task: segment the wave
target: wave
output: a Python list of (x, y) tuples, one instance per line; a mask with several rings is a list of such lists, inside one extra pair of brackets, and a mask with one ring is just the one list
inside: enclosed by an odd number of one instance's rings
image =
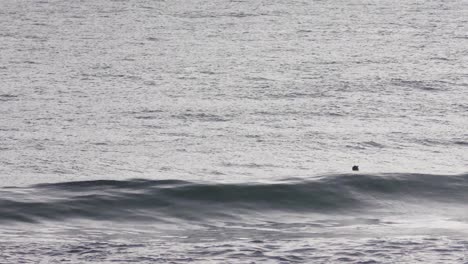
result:
[(172, 219), (201, 220), (216, 217), (232, 217), (254, 213), (267, 213), (271, 211), (278, 211), (298, 213), (346, 213), (384, 206), (390, 201), (413, 202), (421, 203), (430, 202), (449, 203), (462, 205), (468, 201), (468, 174), (459, 175), (394, 174), (368, 175), (364, 174), (341, 174), (309, 179), (295, 178), (272, 183), (239, 183), (235, 184), (201, 183), (176, 180), (157, 180), (135, 179), (122, 181), (112, 180), (101, 180), (42, 184), (24, 188), (11, 187), (0, 189), (0, 221), (39, 222), (43, 220), (60, 220), (72, 218), (83, 218), (101, 220), (158, 220), (165, 221)]

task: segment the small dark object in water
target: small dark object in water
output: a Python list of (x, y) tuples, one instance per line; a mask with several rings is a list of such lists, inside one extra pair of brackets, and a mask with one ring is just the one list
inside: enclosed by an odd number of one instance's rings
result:
[(359, 171), (359, 167), (356, 165), (355, 164), (352, 168), (352, 171)]

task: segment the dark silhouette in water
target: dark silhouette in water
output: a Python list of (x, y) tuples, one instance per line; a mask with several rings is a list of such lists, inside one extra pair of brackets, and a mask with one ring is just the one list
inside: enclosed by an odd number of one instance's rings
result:
[(359, 171), (359, 167), (356, 165), (355, 164), (352, 168), (352, 171)]

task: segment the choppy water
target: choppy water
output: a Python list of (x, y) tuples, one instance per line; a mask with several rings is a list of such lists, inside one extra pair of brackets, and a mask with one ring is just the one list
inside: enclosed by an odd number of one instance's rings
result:
[[(269, 1), (186, 0), (62, 1), (1, 0), (0, 5), (0, 180), (0, 263), (112, 262), (289, 263), (467, 263), (467, 203), (468, 129), (468, 4), (465, 0), (435, 1)], [(353, 164), (360, 164), (361, 174), (347, 174)]]

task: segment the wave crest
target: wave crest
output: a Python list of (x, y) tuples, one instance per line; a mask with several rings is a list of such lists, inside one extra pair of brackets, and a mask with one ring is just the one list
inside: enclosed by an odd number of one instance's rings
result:
[(376, 175), (354, 174), (323, 176), (312, 180), (295, 179), (272, 183), (219, 184), (213, 183), (199, 183), (176, 180), (151, 180), (137, 179), (122, 181), (108, 180), (83, 181), (36, 185), (29, 188), (5, 188), (1, 190), (2, 196), (0, 200), (0, 221), (12, 221), (35, 222), (43, 220), (60, 220), (70, 218), (84, 218), (102, 220), (164, 220), (170, 218), (196, 220), (215, 217), (232, 217), (252, 213), (278, 211), (301, 213), (343, 213), (369, 209), (384, 204), (383, 201), (407, 201), (412, 200), (464, 204), (468, 199), (468, 174), (455, 176), (443, 175), (409, 174), (390, 174)]

